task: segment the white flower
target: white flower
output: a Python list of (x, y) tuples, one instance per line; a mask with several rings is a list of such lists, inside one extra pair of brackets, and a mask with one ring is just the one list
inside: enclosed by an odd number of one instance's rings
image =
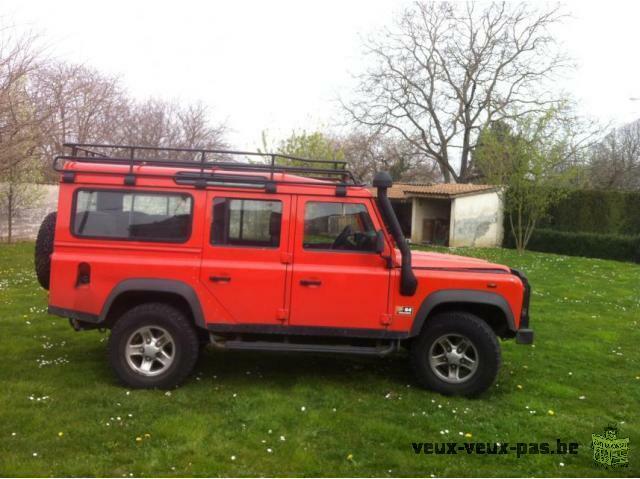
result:
[(586, 398), (586, 396), (583, 395), (578, 398), (581, 400), (587, 399)]
[(565, 464), (562, 462), (559, 463), (560, 467), (564, 467)]
[(229, 458), (233, 461), (237, 460), (236, 459), (236, 456), (234, 455), (233, 455)]
[(280, 439), (281, 441), (285, 441), (285, 436), (282, 436), (281, 434)]
[(303, 412), (306, 411), (306, 407), (304, 406), (303, 406), (299, 409)]
[(265, 450), (269, 453), (271, 453), (274, 451), (270, 448), (268, 448)]
[(171, 396), (171, 391), (166, 391), (165, 394), (165, 396)]
[(33, 457), (37, 457), (38, 455), (38, 453), (37, 452), (33, 452)]

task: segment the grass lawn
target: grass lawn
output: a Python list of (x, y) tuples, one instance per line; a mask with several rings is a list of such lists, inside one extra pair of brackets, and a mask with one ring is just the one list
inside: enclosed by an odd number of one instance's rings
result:
[[(0, 369), (0, 476), (103, 475), (116, 476), (277, 476), (587, 476), (640, 475), (640, 265), (535, 253), (519, 256), (511, 250), (456, 250), (460, 254), (482, 257), (525, 270), (533, 286), (532, 325), (536, 333), (535, 346), (518, 346), (512, 341), (502, 342), (504, 363), (495, 387), (479, 399), (448, 398), (417, 388), (404, 357), (373, 359), (305, 355), (228, 352), (205, 352), (191, 380), (175, 391), (131, 391), (117, 385), (105, 359), (107, 334), (95, 331), (75, 333), (63, 319), (46, 315), (46, 293), (38, 287), (32, 267), (33, 243), (0, 247), (0, 349), (3, 359)], [(414, 454), (411, 442), (481, 441), (486, 442), (553, 442), (558, 439), (580, 443), (578, 455), (436, 455)], [(619, 437), (630, 437), (630, 466), (625, 469), (606, 470), (592, 466), (590, 437), (611, 422), (620, 425)]]

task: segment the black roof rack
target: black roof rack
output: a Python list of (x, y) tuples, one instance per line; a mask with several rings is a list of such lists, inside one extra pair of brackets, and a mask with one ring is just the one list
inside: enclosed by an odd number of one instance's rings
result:
[[(277, 178), (275, 173), (286, 173), (329, 182), (336, 187), (337, 194), (343, 195), (347, 186), (363, 186), (348, 169), (346, 161), (310, 159), (276, 153), (267, 153), (217, 149), (182, 148), (80, 143), (64, 143), (65, 147), (71, 149), (70, 154), (56, 156), (53, 161), (53, 169), (63, 174), (63, 181), (73, 181), (74, 174), (69, 170), (64, 170), (64, 161), (70, 161), (93, 164), (114, 164), (130, 166), (124, 180), (125, 185), (134, 185), (137, 176), (156, 177), (167, 175), (135, 172), (134, 166), (162, 166), (195, 170), (178, 172), (173, 178), (178, 184), (192, 184), (200, 188), (214, 184), (261, 188), (275, 193), (275, 184), (325, 185), (327, 183), (315, 183)], [(257, 173), (254, 175), (233, 175), (228, 172)], [(86, 172), (94, 174), (114, 174), (97, 170)], [(215, 172), (218, 168), (225, 172)]]

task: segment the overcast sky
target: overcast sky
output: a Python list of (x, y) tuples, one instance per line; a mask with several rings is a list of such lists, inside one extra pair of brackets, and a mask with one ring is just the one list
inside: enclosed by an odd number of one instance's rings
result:
[[(267, 130), (271, 138), (281, 138), (296, 130), (330, 127), (342, 120), (335, 99), (339, 96), (347, 97), (353, 85), (352, 75), (363, 67), (361, 38), (390, 23), (395, 12), (408, 2), (399, 0), (247, 1), (142, 1), (0, 0), (0, 15), (22, 30), (29, 30), (40, 35), (50, 57), (85, 63), (122, 79), (123, 83), (136, 98), (155, 96), (186, 102), (200, 100), (208, 105), (217, 120), (226, 120), (231, 129), (229, 138), (234, 147), (252, 149), (259, 147), (261, 130)], [(631, 102), (630, 97), (640, 97), (640, 65), (638, 21), (640, 17), (640, 1), (565, 2), (565, 9), (574, 16), (559, 29), (559, 38), (577, 63), (577, 68), (559, 85), (575, 95), (583, 114), (590, 115), (605, 123), (622, 124), (640, 116), (640, 101)]]

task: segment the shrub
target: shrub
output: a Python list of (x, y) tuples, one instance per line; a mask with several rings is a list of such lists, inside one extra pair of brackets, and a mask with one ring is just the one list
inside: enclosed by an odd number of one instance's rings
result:
[(619, 235), (640, 235), (640, 192), (589, 190), (573, 190), (566, 197), (550, 208), (548, 216), (539, 223), (540, 228), (574, 232), (586, 232)]
[[(573, 256), (580, 256), (627, 261), (640, 262), (640, 235), (623, 235), (560, 231), (538, 228), (533, 233), (529, 243), (527, 249), (535, 251), (563, 254)], [(514, 242), (511, 235), (505, 235), (505, 247), (514, 248)]]

